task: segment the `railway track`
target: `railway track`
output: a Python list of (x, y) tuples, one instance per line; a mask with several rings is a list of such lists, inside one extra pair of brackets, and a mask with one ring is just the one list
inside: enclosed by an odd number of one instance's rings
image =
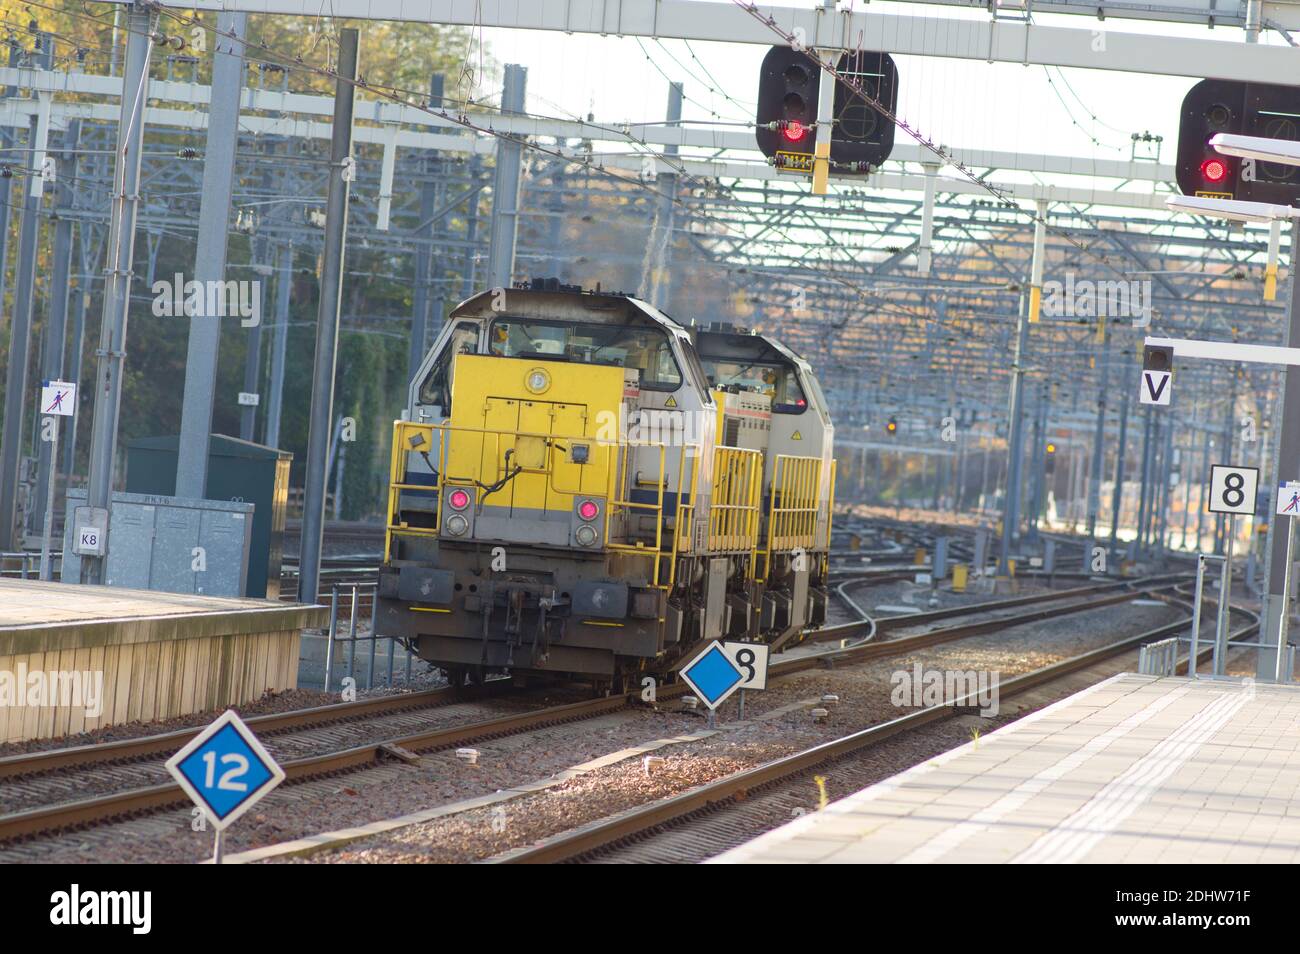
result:
[[(865, 749), (950, 718), (975, 706), (976, 696), (968, 695), (941, 705), (927, 707), (798, 752), (547, 839), (541, 843), (487, 859), (488, 863), (532, 864), (583, 861), (682, 862), (680, 850), (686, 843), (699, 858), (712, 857), (789, 819), (791, 807), (803, 800), (794, 796), (794, 788), (807, 792), (807, 773), (834, 765)], [(1002, 699), (1023, 694), (1135, 650), (1143, 643), (1174, 635), (1188, 625), (1191, 616), (1000, 682), (999, 691)], [(1254, 619), (1231, 634), (1232, 641), (1247, 638), (1258, 630), (1258, 620)], [(1211, 647), (1200, 652), (1198, 660), (1212, 656)], [(1179, 663), (1179, 671), (1186, 672), (1187, 660)]]
[[(872, 621), (835, 626), (839, 638), (866, 637), (839, 647), (812, 652), (795, 652), (772, 663), (768, 678), (777, 679), (815, 668), (892, 656), (990, 631), (1124, 602), (1176, 584), (1162, 578), (1138, 583), (1107, 584)], [(639, 694), (629, 693), (399, 734), (381, 740), (280, 762), (290, 783), (371, 767), (391, 759), (406, 760), (427, 753), (609, 714), (639, 704)], [(125, 773), (128, 787), (96, 796), (46, 804), (0, 815), (0, 844), (69, 829), (125, 818), (188, 803), (182, 790), (170, 781), (140, 786), (138, 772)], [(184, 745), (199, 729), (186, 730), (97, 745), (52, 750), (0, 759), (0, 779), (48, 778), (50, 793), (76, 791), (75, 778), (65, 773), (152, 760), (160, 762)], [(464, 691), (440, 689), (250, 718), (247, 723), (261, 736), (445, 705), (467, 699)], [(887, 640), (877, 639), (886, 630), (919, 626), (965, 614), (984, 614), (1051, 600), (1063, 604), (963, 623)], [(687, 692), (681, 683), (659, 688), (658, 701), (672, 700)], [(502, 679), (479, 690), (483, 696), (506, 691), (510, 682)]]

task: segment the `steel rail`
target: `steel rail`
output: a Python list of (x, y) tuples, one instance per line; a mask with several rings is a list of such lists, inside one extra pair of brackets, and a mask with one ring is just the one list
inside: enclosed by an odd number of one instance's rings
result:
[[(370, 717), (416, 709), (438, 707), (500, 694), (512, 687), (509, 678), (489, 681), (481, 687), (440, 688), (248, 717), (243, 721), (261, 735), (326, 725), (362, 717)], [(153, 756), (171, 755), (207, 727), (199, 726), (121, 740), (51, 749), (0, 757), (0, 779), (15, 779), (61, 769), (108, 763), (130, 762)]]
[[(622, 842), (653, 828), (742, 799), (752, 791), (784, 781), (800, 773), (907, 732), (953, 716), (972, 706), (978, 698), (973, 693), (943, 704), (929, 707), (726, 777), (554, 837), (542, 843), (487, 859), (487, 863), (552, 863), (570, 860)], [(1015, 696), (1130, 651), (1148, 641), (1163, 638), (1183, 630), (1190, 617), (1115, 642), (998, 683), (1000, 696)], [(1251, 636), (1258, 628), (1257, 620), (1230, 636), (1235, 640)]]
[[(428, 752), (612, 713), (634, 704), (641, 698), (637, 691), (453, 726), (432, 729), (334, 752), (282, 762), (289, 783), (374, 765), (405, 752)], [(0, 815), (0, 843), (188, 803), (179, 785), (165, 783)], [(886, 641), (865, 643), (801, 655), (772, 664), (768, 673), (774, 679), (838, 662), (854, 662), (895, 655), (989, 631), (1136, 599), (1141, 592), (1128, 591), (1094, 600), (946, 628)], [(137, 744), (142, 752), (151, 739), (157, 745), (166, 740), (166, 752), (155, 749), (154, 754), (169, 754), (200, 730), (194, 729), (107, 745), (112, 746)], [(353, 703), (258, 718), (280, 721), (313, 713), (338, 713)], [(675, 699), (689, 691), (683, 682), (658, 688), (657, 700)], [(997, 605), (983, 602), (971, 610), (985, 612)], [(381, 700), (364, 700), (377, 706)]]

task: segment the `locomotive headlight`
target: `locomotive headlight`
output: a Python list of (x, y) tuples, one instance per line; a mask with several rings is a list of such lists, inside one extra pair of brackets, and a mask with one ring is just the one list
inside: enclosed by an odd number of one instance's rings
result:
[(599, 515), (599, 506), (594, 500), (584, 500), (579, 505), (577, 509), (578, 516), (584, 521), (594, 521)]
[(448, 495), (448, 503), (451, 508), (457, 511), (464, 511), (470, 502), (470, 497), (467, 491), (460, 489), (455, 489)]
[(447, 517), (445, 524), (445, 529), (447, 533), (453, 536), (462, 536), (467, 532), (469, 524), (467, 518), (458, 513), (453, 513)]
[(587, 547), (594, 545), (596, 543), (598, 536), (596, 529), (589, 525), (581, 525), (575, 531), (575, 539), (579, 545)]
[(534, 368), (527, 373), (525, 379), (525, 386), (531, 393), (538, 394), (543, 393), (549, 389), (551, 382), (550, 374), (545, 369), (539, 368)]

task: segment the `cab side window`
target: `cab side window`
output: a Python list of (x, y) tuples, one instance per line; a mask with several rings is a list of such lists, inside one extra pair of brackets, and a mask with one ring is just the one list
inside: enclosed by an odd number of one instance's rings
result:
[(455, 355), (476, 353), (479, 331), (477, 324), (463, 321), (456, 326), (420, 388), (419, 399), (422, 405), (441, 407), (443, 416), (450, 416), (451, 406), (452, 363)]

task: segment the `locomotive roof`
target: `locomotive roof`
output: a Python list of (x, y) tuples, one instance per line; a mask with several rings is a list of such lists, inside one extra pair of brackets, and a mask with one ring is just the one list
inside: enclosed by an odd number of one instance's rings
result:
[(498, 292), (488, 290), (472, 296), (452, 310), (448, 319), (490, 317), (497, 315), (545, 320), (578, 320), (607, 324), (634, 321), (657, 325), (675, 333), (685, 333), (683, 326), (647, 302), (622, 293), (585, 292), (566, 288), (558, 290), (537, 290), (529, 288), (512, 288), (505, 292), (505, 310), (492, 307), (498, 299)]

